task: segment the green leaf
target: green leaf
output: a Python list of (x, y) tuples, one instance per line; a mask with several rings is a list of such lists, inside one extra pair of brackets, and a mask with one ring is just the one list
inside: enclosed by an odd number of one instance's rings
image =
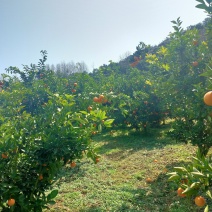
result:
[(206, 191), (206, 193), (212, 200), (212, 196), (210, 190)]
[(212, 3), (212, 0), (207, 0), (205, 1), (209, 4)]
[(204, 0), (196, 0), (197, 2), (204, 3)]
[(54, 201), (52, 200), (48, 202), (48, 204), (53, 205), (57, 202)]
[(206, 176), (200, 172), (192, 172), (190, 173), (197, 177), (205, 178)]
[(176, 174), (177, 175), (173, 175), (168, 178), (168, 181), (174, 181), (179, 179), (180, 177), (180, 176)]
[(177, 26), (173, 26), (173, 27), (175, 30), (175, 31), (179, 32), (179, 28)]
[(104, 121), (105, 128), (106, 127), (113, 127), (111, 125), (114, 121), (114, 119), (108, 119)]
[(79, 112), (85, 115), (87, 115), (89, 113), (85, 111), (81, 111)]
[(167, 175), (176, 175), (178, 173), (176, 172), (171, 172), (169, 173), (165, 174)]
[(209, 212), (209, 206), (207, 205), (204, 210), (204, 212)]
[(188, 187), (188, 189), (187, 187), (183, 193), (182, 191), (183, 194), (190, 195), (195, 194), (198, 190), (197, 189)]
[(98, 126), (98, 131), (101, 132), (102, 132), (102, 125), (100, 123)]
[(180, 173), (187, 173), (187, 169), (183, 167), (174, 167), (175, 170)]
[(202, 4), (198, 4), (197, 6), (196, 4), (196, 8), (207, 10), (208, 7), (206, 5)]
[(192, 183), (190, 187), (191, 188), (197, 188), (201, 186), (201, 183), (199, 182), (194, 182), (196, 183)]
[(57, 196), (58, 192), (58, 190), (53, 190), (49, 195), (48, 193), (47, 199), (48, 201), (55, 198)]
[(199, 75), (200, 76), (211, 77), (211, 70), (209, 70)]

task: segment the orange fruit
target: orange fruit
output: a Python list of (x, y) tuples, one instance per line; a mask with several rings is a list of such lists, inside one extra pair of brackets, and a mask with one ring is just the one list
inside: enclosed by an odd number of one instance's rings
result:
[(39, 174), (39, 180), (43, 180), (43, 175), (41, 174)]
[(212, 91), (207, 92), (204, 96), (204, 103), (209, 106), (212, 106)]
[(104, 99), (104, 95), (99, 95), (99, 99)]
[(76, 89), (72, 89), (73, 94), (75, 91), (76, 93)]
[(198, 43), (198, 41), (197, 40), (193, 40), (193, 44), (195, 47)]
[(74, 83), (75, 88), (77, 85), (77, 83)]
[(92, 109), (92, 107), (90, 105), (87, 109), (89, 110), (87, 111), (91, 111)]
[(74, 168), (76, 165), (77, 164), (73, 161), (70, 165), (71, 168)]
[(95, 161), (96, 163), (100, 162), (100, 158), (96, 158)]
[(8, 206), (13, 206), (15, 203), (15, 199), (11, 198), (7, 201)]
[(197, 65), (198, 67), (198, 62), (196, 61), (195, 60), (192, 64), (192, 66), (196, 67)]
[(183, 194), (181, 193), (185, 191), (181, 188), (178, 188), (177, 192), (178, 196), (182, 197), (186, 197), (186, 194)]
[(1, 155), (3, 159), (7, 159), (8, 158), (7, 154), (3, 153), (1, 154), (3, 155)]
[(156, 160), (155, 158), (154, 162), (158, 162), (157, 158)]
[(152, 183), (154, 181), (149, 177), (147, 177), (146, 180), (147, 183)]
[(99, 98), (98, 97), (94, 97), (93, 100), (95, 102), (99, 102)]
[(197, 196), (194, 201), (195, 201), (195, 204), (200, 207), (203, 207), (206, 203), (206, 202), (205, 198), (201, 196)]

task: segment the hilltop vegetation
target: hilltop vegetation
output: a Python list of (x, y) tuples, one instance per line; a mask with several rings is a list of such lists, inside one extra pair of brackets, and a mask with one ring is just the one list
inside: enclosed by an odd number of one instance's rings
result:
[[(95, 207), (91, 206), (87, 211), (118, 210), (133, 211), (140, 210), (143, 205), (145, 210), (161, 211), (168, 210), (177, 211), (177, 207), (172, 205), (167, 197), (165, 206), (161, 208), (161, 202), (163, 198), (155, 199), (160, 196), (160, 186), (152, 187), (156, 194), (145, 197), (146, 201), (151, 200), (151, 204), (144, 204), (137, 198), (142, 198), (150, 192), (149, 187), (154, 182), (162, 182), (166, 189), (162, 194), (172, 194), (175, 203), (174, 191), (180, 197), (186, 197), (201, 208), (206, 206), (206, 212), (211, 204), (212, 168), (210, 150), (212, 143), (212, 82), (212, 62), (211, 58), (212, 22), (211, 16), (202, 24), (183, 30), (180, 18), (172, 22), (174, 31), (169, 37), (158, 46), (152, 47), (141, 42), (137, 47), (134, 54), (117, 63), (110, 61), (110, 65), (103, 65), (89, 74), (81, 69), (66, 74), (46, 68), (47, 51), (41, 51), (42, 57), (37, 64), (25, 65), (22, 70), (15, 67), (9, 67), (0, 82), (0, 174), (0, 206), (3, 211), (41, 211), (56, 203), (54, 199), (58, 193), (58, 189), (54, 185), (63, 183), (60, 179), (66, 167), (77, 168), (82, 160), (83, 170), (90, 176), (84, 181), (94, 180), (89, 171), (83, 165), (88, 158), (101, 169), (101, 153), (105, 157), (111, 156), (120, 161), (116, 163), (103, 164), (106, 168), (114, 165), (121, 174), (129, 178), (131, 183), (122, 185), (129, 191), (134, 182), (128, 173), (124, 175), (124, 164), (128, 162), (117, 156), (125, 155), (136, 164), (135, 170), (127, 169), (134, 176), (136, 187), (131, 189), (138, 189), (139, 185), (137, 180), (141, 180), (141, 190), (129, 192), (125, 191), (120, 195), (128, 195), (129, 202), (126, 206), (117, 196), (119, 203), (110, 207), (111, 202), (102, 206), (95, 201), (103, 202), (101, 198), (97, 200), (94, 194), (89, 198), (94, 198)], [(198, 7), (207, 11), (211, 15), (212, 1), (198, 0)], [(180, 158), (175, 165), (169, 155), (170, 148), (175, 148), (174, 141), (181, 152), (171, 156)], [(161, 164), (154, 168), (151, 162), (153, 158), (153, 154), (160, 155)], [(194, 158), (188, 163), (178, 164), (185, 160), (188, 153), (185, 148), (189, 148)], [(127, 137), (121, 137), (126, 143), (113, 139), (117, 132), (121, 134), (126, 131)], [(160, 169), (169, 168), (169, 180), (175, 181), (175, 184), (167, 184), (168, 177)], [(147, 157), (141, 157), (136, 154), (131, 158), (127, 151), (138, 151)], [(185, 203), (180, 209), (194, 209), (198, 211), (194, 205)], [(111, 176), (117, 178), (115, 169), (109, 169)], [(139, 161), (143, 161), (147, 166), (139, 168)], [(81, 195), (88, 195), (86, 189), (81, 189)], [(168, 152), (163, 156), (160, 147)], [(168, 121), (170, 127), (163, 131)], [(101, 139), (99, 143), (94, 141), (96, 137)], [(148, 150), (155, 147), (159, 148), (155, 151)], [(109, 173), (102, 171), (102, 177)], [(123, 182), (120, 176), (120, 181), (116, 179), (116, 183)], [(96, 148), (96, 144), (100, 146), (100, 152)], [(125, 149), (120, 153), (120, 145)], [(79, 172), (72, 175), (80, 177)], [(113, 189), (119, 189), (118, 183)], [(132, 145), (132, 138), (137, 141)], [(145, 139), (137, 139), (134, 135)], [(153, 161), (157, 164), (158, 158)], [(153, 175), (148, 176), (147, 171)], [(104, 135), (108, 138), (105, 142)], [(184, 155), (181, 159), (180, 154)], [(76, 206), (72, 207), (77, 210)]]

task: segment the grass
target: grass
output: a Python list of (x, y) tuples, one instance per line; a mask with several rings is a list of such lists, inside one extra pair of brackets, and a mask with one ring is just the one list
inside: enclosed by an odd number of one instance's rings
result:
[[(193, 155), (195, 156), (196, 148), (190, 145), (180, 144), (175, 142), (163, 136), (168, 127), (164, 127), (148, 135), (132, 133), (127, 130), (123, 131), (117, 130), (96, 136), (95, 141), (98, 147), (98, 150), (102, 157), (100, 162), (96, 164), (87, 159), (77, 164), (75, 168), (68, 168), (62, 173), (60, 181), (62, 182), (59, 190), (59, 194), (56, 198), (56, 204), (51, 207), (50, 211), (92, 212), (115, 211), (119, 212), (122, 211), (131, 212), (135, 211), (146, 212), (155, 212), (159, 211), (164, 212), (169, 211), (173, 212), (202, 211), (204, 210), (195, 206), (193, 199), (181, 198), (176, 195), (176, 191), (178, 187), (174, 182), (167, 182), (167, 172), (172, 171), (173, 166), (181, 166), (190, 162)], [(146, 183), (146, 177), (152, 178), (152, 183)]]

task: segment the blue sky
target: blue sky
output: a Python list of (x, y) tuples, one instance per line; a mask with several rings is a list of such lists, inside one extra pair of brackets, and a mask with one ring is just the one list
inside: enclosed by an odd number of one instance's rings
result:
[(169, 32), (173, 31), (171, 21), (180, 17), (183, 22), (183, 27), (185, 28), (203, 21), (208, 16), (201, 10), (194, 7), (199, 3), (194, 0), (160, 0), (156, 1), (142, 0), (0, 0), (0, 73), (5, 73), (5, 68), (12, 66), (16, 66), (22, 69), (22, 64), (27, 65), (31, 63), (37, 63), (40, 58), (40, 50), (47, 50), (48, 54), (47, 64), (56, 64), (62, 61), (69, 62), (71, 61), (78, 62), (84, 61), (88, 66), (90, 70), (104, 64), (108, 64), (108, 60), (119, 61), (121, 55), (127, 52), (133, 53), (136, 49), (136, 47), (141, 41), (147, 44), (154, 45), (158, 44), (168, 36)]

